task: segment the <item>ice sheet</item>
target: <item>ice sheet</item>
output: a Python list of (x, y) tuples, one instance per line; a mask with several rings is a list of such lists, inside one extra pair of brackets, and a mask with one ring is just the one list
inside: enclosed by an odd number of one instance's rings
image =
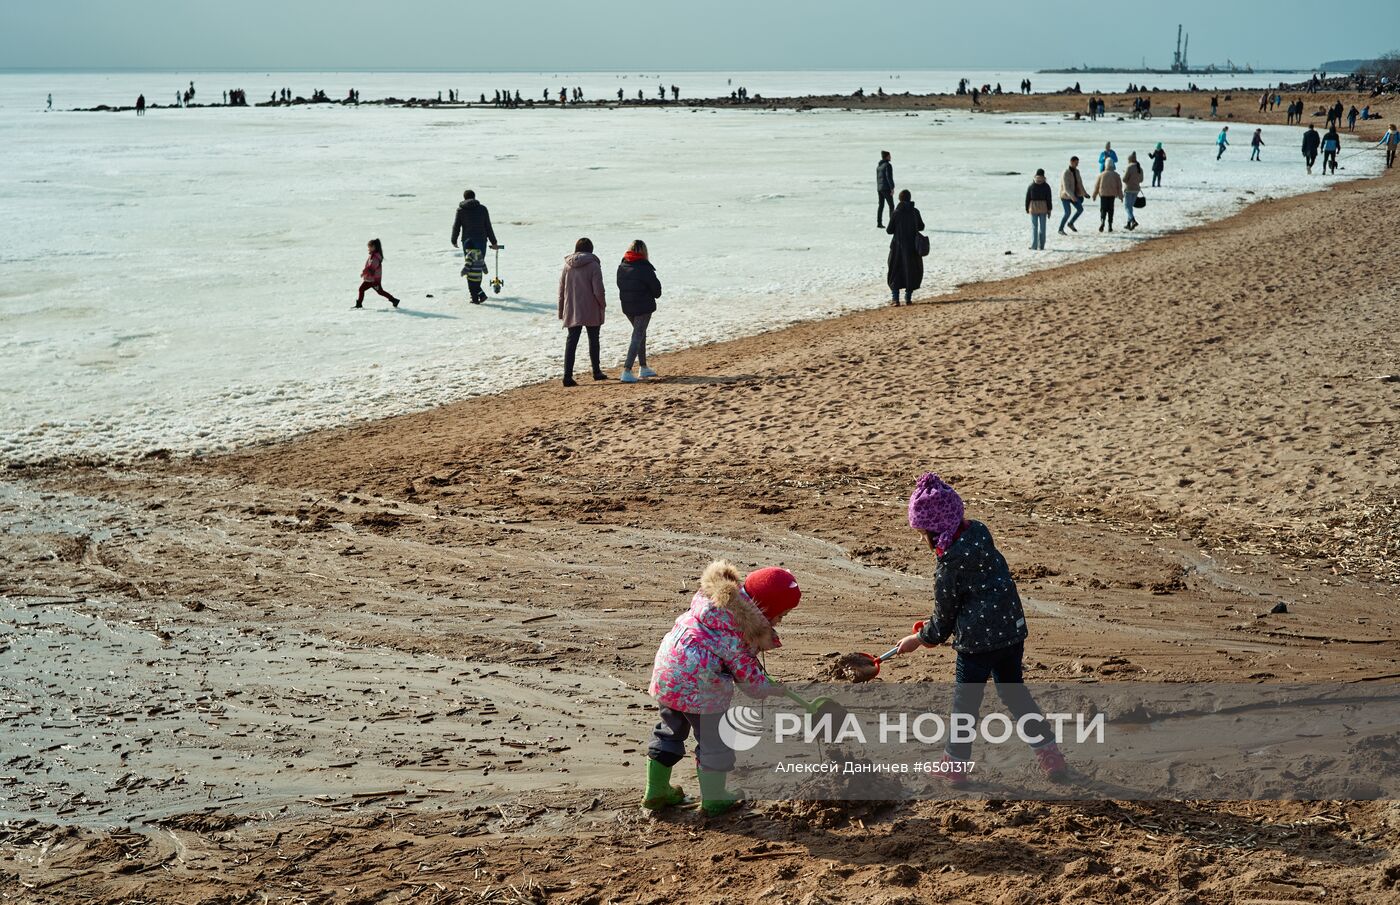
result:
[[(0, 110), (0, 138), (9, 159), (0, 174), (0, 204), (10, 228), (0, 251), (0, 382), (7, 400), (0, 415), (0, 460), (31, 460), (76, 453), (122, 458), (157, 449), (204, 452), (429, 406), (559, 375), (563, 336), (554, 313), (559, 265), (579, 235), (595, 240), (613, 299), (612, 273), (629, 239), (646, 239), (666, 289), (651, 334), (656, 368), (667, 374), (665, 350), (885, 303), (886, 235), (874, 228), (874, 170), (878, 149), (893, 151), (897, 183), (914, 191), (933, 240), (923, 298), (967, 281), (1013, 274), (1134, 246), (1156, 234), (1224, 215), (1250, 200), (1316, 189), (1332, 179), (1304, 174), (1294, 130), (1270, 126), (1263, 163), (1248, 162), (1248, 127), (1235, 123), (1236, 145), (1219, 165), (1213, 158), (1217, 124), (1169, 120), (1077, 122), (1062, 117), (661, 109), (500, 111), (307, 107), (157, 111), (145, 116)], [(1030, 253), (1022, 196), (1036, 166), (1056, 180), (1070, 153), (1093, 159), (1107, 139), (1125, 156), (1163, 141), (1170, 155), (1165, 189), (1149, 191), (1143, 231), (1061, 238), (1051, 232), (1049, 252)], [(482, 307), (469, 305), (449, 232), (457, 201), (469, 186), (489, 205), (501, 242), (505, 292)], [(371, 294), (363, 311), (350, 310), (368, 238), (386, 244), (385, 287), (405, 300), (398, 312)], [(628, 329), (614, 300), (603, 333), (605, 365), (616, 373)], [(1373, 155), (1357, 155), (1337, 178), (1379, 171)]]

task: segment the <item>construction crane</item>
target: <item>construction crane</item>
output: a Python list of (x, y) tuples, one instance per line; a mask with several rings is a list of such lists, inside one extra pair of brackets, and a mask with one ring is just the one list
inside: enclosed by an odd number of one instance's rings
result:
[(1189, 34), (1185, 35), (1185, 45), (1183, 45), (1183, 26), (1179, 24), (1176, 48), (1171, 69), (1174, 72), (1182, 73), (1187, 72), (1189, 68), (1187, 56), (1189, 49)]

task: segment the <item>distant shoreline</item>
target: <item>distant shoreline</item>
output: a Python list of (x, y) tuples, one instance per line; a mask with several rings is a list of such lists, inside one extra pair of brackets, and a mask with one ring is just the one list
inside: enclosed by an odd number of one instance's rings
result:
[[(610, 100), (597, 99), (561, 105), (555, 100), (522, 99), (519, 107), (511, 108), (490, 103), (439, 101), (433, 98), (388, 98), (360, 101), (295, 99), (290, 102), (261, 102), (238, 107), (220, 104), (191, 104), (189, 108), (148, 103), (146, 110), (282, 108), (307, 107), (393, 107), (448, 111), (500, 110), (507, 113), (534, 110), (706, 109), (807, 112), (819, 110), (908, 112), (921, 111), (969, 111), (988, 114), (1026, 113), (1084, 115), (1088, 97), (1097, 96), (1105, 101), (1108, 116), (1131, 117), (1134, 99), (1150, 96), (1156, 118), (1176, 118), (1179, 104), (1180, 118), (1284, 125), (1284, 109), (1258, 110), (1260, 92), (1281, 92), (1287, 101), (1302, 98), (1307, 105), (1307, 118), (1313, 118), (1321, 108), (1341, 100), (1345, 105), (1371, 106), (1378, 118), (1359, 124), (1357, 136), (1374, 134), (1377, 139), (1387, 124), (1400, 118), (1400, 96), (1393, 92), (1373, 99), (1370, 94), (1331, 86), (1310, 95), (1299, 88), (1257, 87), (1189, 91), (1093, 92), (1076, 93), (1071, 90), (1025, 94), (980, 94), (978, 106), (972, 106), (971, 95), (941, 94), (847, 94), (768, 98), (755, 95), (744, 102), (728, 98), (661, 100), (657, 98)], [(133, 113), (136, 107), (101, 105), (90, 108), (73, 108), (69, 112)], [(1220, 100), (1217, 118), (1210, 115), (1210, 101), (1213, 96)]]

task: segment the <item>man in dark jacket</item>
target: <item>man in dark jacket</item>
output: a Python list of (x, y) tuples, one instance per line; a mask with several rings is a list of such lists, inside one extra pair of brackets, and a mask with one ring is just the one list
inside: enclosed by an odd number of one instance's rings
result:
[(1304, 157), (1308, 173), (1311, 174), (1317, 157), (1321, 141), (1321, 137), (1316, 129), (1315, 124), (1309, 124), (1308, 130), (1304, 134), (1302, 141), (1302, 153)]
[(878, 197), (877, 220), (877, 228), (884, 228), (883, 218), (885, 208), (887, 204), (892, 217), (895, 208), (894, 193), (895, 186), (892, 168), (890, 151), (881, 151), (881, 161), (877, 165), (877, 193)]
[(488, 242), (492, 250), (499, 247), (492, 227), (488, 209), (477, 200), (474, 190), (467, 190), (457, 210), (452, 230), (451, 243), (455, 249), (460, 238), (465, 257), (462, 275), (468, 279), (472, 303), (477, 304), (484, 302), (487, 296), (481, 287), (483, 274), (487, 271), (484, 257)]

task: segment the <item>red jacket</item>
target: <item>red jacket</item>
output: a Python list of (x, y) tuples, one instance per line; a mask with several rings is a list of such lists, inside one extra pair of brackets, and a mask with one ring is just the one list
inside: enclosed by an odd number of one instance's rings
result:
[(372, 253), (369, 257), (363, 270), (361, 275), (363, 280), (373, 283), (377, 283), (381, 282), (382, 276), (382, 267), (383, 255), (376, 253)]

